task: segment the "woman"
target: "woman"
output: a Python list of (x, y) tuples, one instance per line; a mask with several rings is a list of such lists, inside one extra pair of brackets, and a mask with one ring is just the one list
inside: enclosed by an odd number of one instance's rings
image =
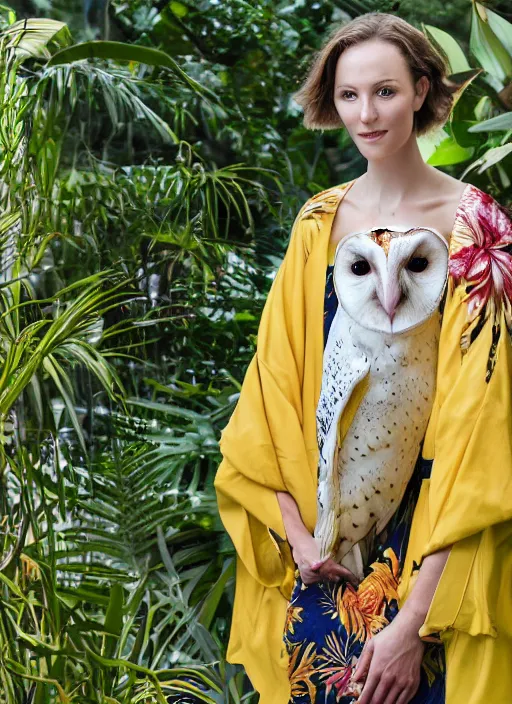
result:
[[(423, 163), (415, 138), (447, 120), (453, 99), (445, 81), (446, 67), (420, 32), (395, 16), (369, 12), (341, 28), (321, 50), (297, 99), (304, 109), (306, 127), (346, 129), (369, 164), (363, 176), (313, 196), (302, 207), (293, 226), (289, 247), (269, 294), (259, 327), (257, 351), (247, 371), (238, 405), (221, 437), (222, 462), (215, 481), (221, 518), (237, 550), (237, 582), (228, 661), (243, 663), (262, 704), (350, 703), (375, 704), (437, 703), (472, 704), (510, 701), (512, 641), (512, 445), (511, 370), (512, 226), (506, 211), (490, 196)], [(359, 428), (372, 428), (362, 452)], [(399, 480), (388, 482), (391, 471)]]

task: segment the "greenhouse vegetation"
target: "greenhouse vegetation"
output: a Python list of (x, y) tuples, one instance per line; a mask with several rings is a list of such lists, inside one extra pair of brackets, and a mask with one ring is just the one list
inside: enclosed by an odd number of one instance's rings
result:
[(257, 702), (243, 670), (224, 661), (234, 588), (234, 550), (218, 518), (212, 480), (220, 459), (218, 440), (236, 402), (245, 370), (254, 352), (258, 322), (265, 298), (283, 255), (296, 211), (312, 193), (356, 177), (365, 167), (361, 157), (344, 131), (312, 132), (302, 126), (300, 109), (292, 98), (321, 39), (333, 26), (371, 10), (394, 12), (419, 27), (446, 56), (458, 91), (453, 113), (445, 127), (419, 141), (426, 161), (482, 188), (508, 207), (512, 200), (512, 25), (506, 2), (349, 0), (286, 1), (153, 0), (25, 0), (0, 7), (0, 252), (0, 437), (0, 704), (122, 704), (180, 702)]

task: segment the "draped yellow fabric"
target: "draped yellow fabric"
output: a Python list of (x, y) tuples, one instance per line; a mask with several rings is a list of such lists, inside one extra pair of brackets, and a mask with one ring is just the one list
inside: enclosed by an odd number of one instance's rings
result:
[[(489, 701), (506, 703), (512, 700), (512, 556), (512, 410), (511, 406), (512, 352), (505, 307), (494, 300), (468, 322), (467, 282), (450, 276), (442, 323), (436, 398), (423, 449), (424, 458), (433, 459), (432, 477), (424, 482), (415, 511), (400, 589), (401, 601), (408, 597), (423, 556), (452, 544), (451, 552), (420, 635), (441, 632), (447, 651), (447, 704), (478, 704)], [(312, 532), (316, 523), (317, 449), (315, 412), (321, 384), (323, 345), (323, 308), (328, 247), (334, 213), (354, 180), (314, 195), (301, 209), (295, 221), (287, 253), (273, 283), (260, 322), (256, 352), (247, 371), (237, 406), (221, 437), (222, 460), (215, 481), (220, 515), (237, 551), (236, 592), (227, 660), (243, 664), (255, 688), (260, 692), (260, 704), (289, 704), (288, 658), (282, 640), (287, 602), (293, 585), (294, 568), (275, 491), (288, 491), (295, 499), (306, 527)], [(449, 250), (455, 256), (470, 237), (461, 201)], [(481, 192), (473, 187), (466, 201), (470, 210)]]

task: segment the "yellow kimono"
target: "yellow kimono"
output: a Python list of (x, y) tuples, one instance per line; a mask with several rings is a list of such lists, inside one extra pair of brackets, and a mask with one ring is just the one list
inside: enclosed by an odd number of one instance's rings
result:
[[(512, 225), (504, 210), (491, 197), (472, 185), (466, 187), (460, 202), (450, 244), (449, 280), (441, 328), (436, 396), (423, 447), (423, 457), (434, 460), (431, 478), (424, 481), (415, 511), (400, 587), (401, 602), (407, 599), (424, 556), (448, 546), (452, 548), (420, 636), (440, 632), (445, 643), (447, 663), (447, 704), (503, 703), (512, 701), (512, 350)], [(304, 204), (295, 220), (287, 253), (272, 285), (260, 322), (257, 350), (247, 370), (238, 404), (221, 438), (222, 461), (215, 480), (220, 515), (237, 551), (236, 591), (227, 661), (243, 664), (254, 687), (260, 692), (260, 704), (289, 704), (288, 657), (282, 640), (287, 604), (293, 587), (295, 566), (287, 543), (276, 491), (288, 491), (295, 499), (306, 527), (313, 533), (315, 527), (318, 454), (315, 413), (321, 385), (323, 349), (323, 309), (328, 247), (334, 214), (354, 180), (315, 195)]]

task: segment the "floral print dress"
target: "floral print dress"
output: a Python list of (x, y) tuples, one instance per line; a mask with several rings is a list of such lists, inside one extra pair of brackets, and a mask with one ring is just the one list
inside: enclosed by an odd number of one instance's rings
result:
[[(361, 687), (352, 683), (351, 676), (366, 641), (388, 624), (398, 612), (398, 586), (406, 552), (412, 518), (422, 480), (429, 477), (432, 463), (423, 459), (420, 452), (415, 469), (399, 508), (385, 529), (370, 542), (365, 577), (357, 589), (346, 583), (321, 582), (309, 585), (302, 584), (298, 569), (291, 598), (287, 610), (284, 639), (289, 658), (289, 675), (291, 687), (290, 704), (351, 704), (358, 701)], [(445, 700), (445, 673), (444, 646), (439, 642), (429, 642), (425, 650), (419, 690), (412, 701), (413, 704), (443, 704)], [(324, 310), (324, 347), (338, 304), (333, 282), (333, 265), (329, 264), (327, 268)]]

